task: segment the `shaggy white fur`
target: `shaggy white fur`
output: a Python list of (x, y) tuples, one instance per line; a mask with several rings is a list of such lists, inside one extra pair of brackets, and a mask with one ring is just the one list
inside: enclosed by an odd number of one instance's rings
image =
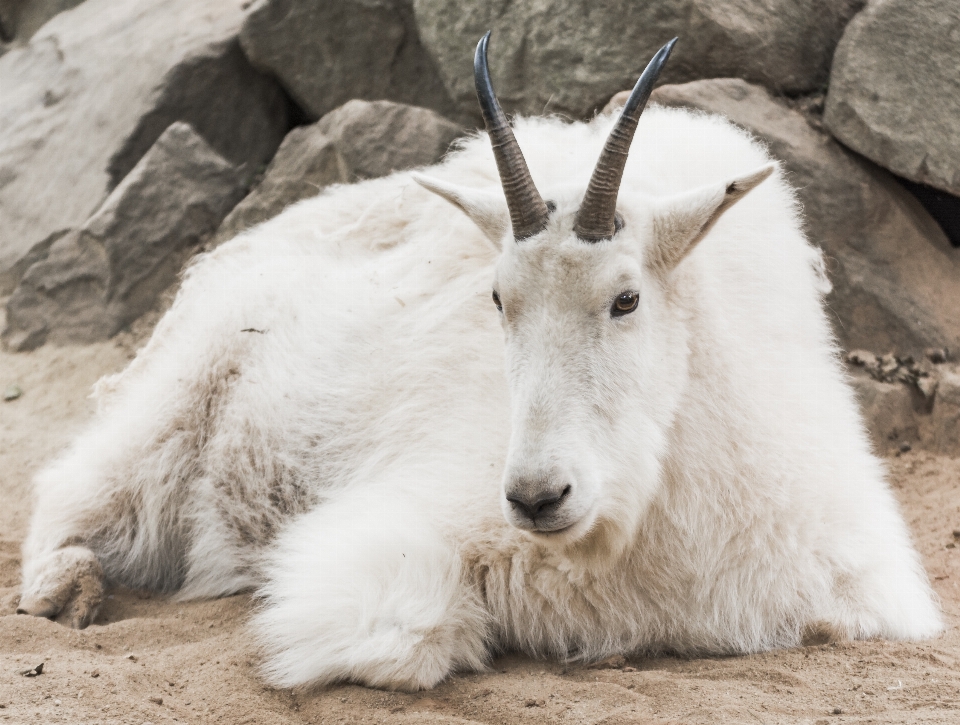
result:
[[(514, 648), (536, 655), (595, 660), (616, 653), (747, 653), (823, 638), (925, 638), (941, 630), (938, 608), (841, 369), (820, 298), (828, 290), (819, 253), (804, 240), (793, 193), (760, 144), (722, 119), (653, 107), (643, 115), (621, 187), (618, 207), (626, 225), (612, 240), (590, 245), (575, 239), (571, 223), (613, 118), (573, 124), (549, 119), (519, 120), (515, 130), (541, 194), (557, 206), (544, 233), (514, 243), (487, 137), (471, 138), (420, 181), (465, 209), (476, 221), (419, 185), (409, 173), (329, 190), (201, 257), (188, 271), (175, 304), (127, 371), (99, 383), (100, 413), (91, 428), (37, 477), (35, 514), (24, 550), (23, 612), (50, 616), (67, 609), (78, 627), (94, 618), (103, 580), (209, 598), (259, 586), (263, 603), (251, 626), (265, 653), (265, 678), (278, 686), (299, 686), (345, 680), (391, 688), (429, 688), (455, 670), (481, 668), (493, 652)], [(570, 487), (550, 521), (526, 519), (506, 498), (560, 485)], [(613, 318), (610, 303), (625, 291), (639, 295), (635, 312)], [(490, 300), (493, 286), (502, 302), (502, 315)]]

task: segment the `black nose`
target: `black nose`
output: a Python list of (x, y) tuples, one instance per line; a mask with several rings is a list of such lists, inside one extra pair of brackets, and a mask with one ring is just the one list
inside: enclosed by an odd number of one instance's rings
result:
[(540, 492), (528, 496), (520, 493), (505, 496), (517, 512), (534, 521), (539, 516), (547, 516), (556, 511), (571, 491), (571, 485), (567, 484), (561, 491)]

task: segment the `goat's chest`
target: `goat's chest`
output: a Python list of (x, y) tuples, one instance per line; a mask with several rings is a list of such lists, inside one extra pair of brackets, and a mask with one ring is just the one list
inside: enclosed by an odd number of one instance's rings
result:
[(595, 656), (601, 640), (612, 642), (632, 639), (641, 625), (644, 609), (639, 583), (623, 568), (617, 565), (578, 562), (537, 547), (520, 547), (481, 558), (471, 565), (473, 578), (493, 622), (498, 638), (504, 646), (538, 654), (558, 656)]

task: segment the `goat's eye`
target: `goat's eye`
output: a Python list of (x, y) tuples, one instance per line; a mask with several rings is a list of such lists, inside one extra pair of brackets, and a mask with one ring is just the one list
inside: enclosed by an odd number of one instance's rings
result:
[(637, 293), (630, 291), (624, 292), (617, 296), (611, 309), (611, 315), (615, 317), (622, 316), (634, 311), (638, 305), (639, 297)]
[(492, 291), (492, 298), (494, 303), (498, 310), (502, 312), (502, 306), (500, 298), (496, 290)]

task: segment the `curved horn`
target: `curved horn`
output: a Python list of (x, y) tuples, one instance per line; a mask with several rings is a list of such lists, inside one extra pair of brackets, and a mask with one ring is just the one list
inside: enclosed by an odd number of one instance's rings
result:
[(636, 84), (604, 146), (575, 219), (574, 232), (584, 241), (595, 242), (611, 238), (617, 230), (616, 207), (618, 193), (630, 146), (641, 115), (652, 91), (655, 83), (677, 40), (675, 37), (659, 50), (646, 67)]
[(481, 111), (491, 142), (509, 211), (515, 239), (520, 240), (534, 235), (545, 229), (549, 211), (535, 186), (519, 146), (493, 91), (487, 60), (487, 47), (490, 35), (489, 30), (479, 42), (475, 54), (474, 68), (476, 89)]

